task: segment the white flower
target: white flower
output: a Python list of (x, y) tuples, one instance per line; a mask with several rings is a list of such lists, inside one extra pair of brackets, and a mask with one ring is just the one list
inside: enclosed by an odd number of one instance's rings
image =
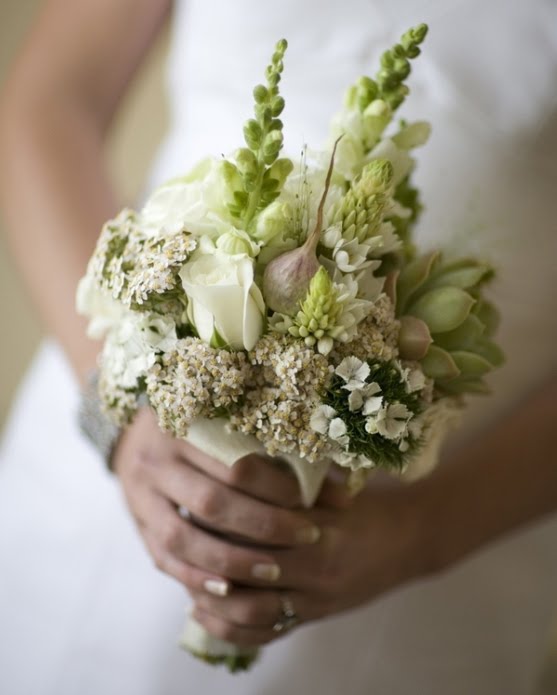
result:
[(335, 374), (341, 377), (345, 382), (344, 389), (351, 390), (362, 387), (370, 372), (370, 368), (368, 364), (360, 360), (354, 356), (345, 357), (335, 370)]
[(365, 386), (367, 387), (362, 390), (362, 394), (365, 398), (362, 411), (365, 416), (373, 415), (379, 411), (382, 405), (383, 397), (375, 395), (381, 392), (381, 388), (375, 381)]
[(368, 254), (376, 248), (381, 246), (383, 241), (381, 236), (372, 237), (361, 244), (356, 237), (351, 240), (345, 239), (342, 235), (342, 230), (340, 222), (328, 228), (322, 235), (321, 242), (325, 248), (330, 249), (333, 260), (339, 270), (345, 273), (350, 273), (367, 268), (374, 263), (374, 268), (378, 267), (379, 263), (367, 260)]
[(408, 422), (413, 415), (404, 404), (398, 403), (393, 403), (383, 407), (378, 411), (376, 415), (368, 418), (365, 428), (371, 434), (377, 433), (386, 438), (386, 439), (395, 440), (405, 436), (408, 430)]
[(217, 249), (213, 253), (199, 254), (186, 263), (180, 272), (183, 288), (190, 301), (188, 307), (188, 314), (201, 339), (209, 343), (215, 338), (215, 331), (232, 348), (238, 350), (251, 350), (262, 334), (264, 326), (265, 306), (261, 293), (254, 281), (254, 260), (245, 254), (229, 255)]
[(346, 435), (347, 430), (346, 425), (341, 418), (334, 418), (330, 423), (329, 427), (328, 434), (331, 439), (335, 441), (342, 446), (346, 446), (349, 442), (349, 438), (347, 434)]
[(325, 405), (319, 405), (313, 413), (310, 419), (310, 426), (315, 431), (328, 436), (341, 446), (347, 446), (349, 442), (346, 425), (341, 418), (336, 417), (337, 413), (331, 406)]
[(310, 419), (310, 425), (313, 430), (321, 434), (328, 434), (329, 426), (332, 419), (336, 417), (336, 411), (331, 406), (325, 405), (320, 405), (314, 411)]
[(399, 363), (397, 366), (399, 367), (401, 378), (405, 385), (407, 393), (413, 393), (422, 390), (425, 386), (426, 381), (425, 376), (421, 370), (422, 369), (415, 369), (405, 368)]
[(357, 388), (351, 391), (348, 400), (350, 411), (354, 412), (363, 409), (363, 415), (367, 416), (378, 412), (382, 405), (383, 397), (376, 394), (381, 393), (381, 387), (375, 382), (368, 384), (364, 384), (361, 388)]
[(171, 350), (176, 341), (176, 327), (173, 320), (158, 314), (150, 313), (141, 313), (129, 311), (109, 333), (106, 339), (103, 351), (102, 360), (103, 375), (111, 382), (121, 388), (135, 388), (140, 377), (145, 375), (149, 368), (156, 362), (157, 354)]

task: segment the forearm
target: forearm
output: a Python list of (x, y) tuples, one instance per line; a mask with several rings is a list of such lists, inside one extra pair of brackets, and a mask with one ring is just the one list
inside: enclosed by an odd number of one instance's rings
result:
[(101, 132), (93, 120), (77, 105), (70, 102), (52, 104), (39, 110), (41, 104), (6, 108), (3, 127), (2, 148), (3, 155), (0, 167), (0, 191), (5, 220), (15, 258), (47, 331), (60, 342), (78, 375), (82, 377), (94, 364), (98, 346), (85, 337), (85, 321), (76, 315), (74, 304), (76, 286), (83, 273), (102, 224), (116, 209), (115, 199), (102, 159)]
[(170, 0), (153, 3), (149, 0), (83, 0), (76, 4), (62, 0), (46, 0), (0, 96), (0, 201), (15, 257), (47, 331), (61, 343), (78, 375), (82, 377), (95, 363), (98, 347), (85, 337), (85, 321), (77, 317), (74, 306), (76, 289), (103, 223), (116, 211), (116, 202), (103, 161), (103, 142), (121, 99), (170, 10)]
[(456, 459), (439, 468), (436, 473), (422, 483), (424, 490), (428, 532), (434, 551), (433, 565), (435, 569), (448, 567), (475, 550), (507, 533), (557, 510), (557, 455), (554, 442), (557, 422), (557, 378), (552, 380), (533, 394), (501, 422), (455, 455)]

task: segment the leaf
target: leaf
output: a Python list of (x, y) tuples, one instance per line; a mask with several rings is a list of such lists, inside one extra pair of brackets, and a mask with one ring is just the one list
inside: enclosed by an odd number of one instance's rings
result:
[(458, 288), (450, 287), (441, 287), (429, 291), (408, 308), (408, 313), (425, 321), (432, 333), (442, 333), (453, 330), (465, 321), (475, 301), (467, 292)]
[(473, 312), (480, 320), (484, 324), (486, 328), (485, 332), (486, 336), (491, 336), (496, 332), (500, 322), (500, 314), (496, 307), (486, 299), (482, 298), (478, 302), (476, 306), (474, 307)]
[(460, 371), (449, 353), (435, 345), (431, 345), (428, 350), (427, 354), (421, 362), (422, 369), (427, 376), (437, 381), (454, 379), (460, 375)]
[(387, 295), (395, 307), (397, 302), (397, 280), (399, 276), (400, 272), (399, 270), (393, 270), (387, 274), (384, 285), (383, 290)]
[(473, 289), (482, 282), (493, 276), (493, 271), (488, 265), (481, 265), (475, 263), (469, 267), (453, 268), (445, 269), (430, 280), (427, 284), (427, 289), (448, 285), (465, 289)]
[(450, 353), (455, 363), (461, 372), (462, 378), (477, 378), (482, 376), (489, 372), (493, 369), (492, 365), (484, 358), (482, 356), (466, 351), (455, 351)]
[(492, 392), (487, 384), (481, 379), (465, 379), (459, 377), (441, 385), (442, 390), (447, 393), (453, 395), (460, 395), (466, 393), (473, 393), (479, 395), (488, 395)]
[(481, 321), (475, 315), (470, 314), (460, 326), (453, 330), (446, 332), (433, 335), (434, 343), (447, 350), (470, 350), (474, 346), (484, 333), (485, 328)]
[(397, 316), (404, 315), (406, 306), (413, 293), (426, 281), (433, 267), (440, 257), (439, 252), (431, 252), (412, 261), (402, 269), (397, 281)]
[(494, 368), (502, 366), (506, 359), (503, 350), (498, 345), (491, 341), (486, 339), (478, 341), (473, 350), (480, 355), (490, 363)]
[(421, 320), (412, 316), (405, 316), (401, 318), (401, 325), (399, 335), (399, 349), (401, 358), (409, 360), (420, 360), (424, 358), (432, 341), (428, 326)]

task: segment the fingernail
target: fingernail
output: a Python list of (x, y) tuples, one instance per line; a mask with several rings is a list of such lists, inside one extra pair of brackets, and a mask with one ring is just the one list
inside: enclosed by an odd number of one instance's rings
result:
[(321, 531), (319, 527), (315, 526), (307, 526), (296, 531), (295, 536), (296, 542), (303, 544), (311, 544), (316, 543), (319, 539), (321, 535)]
[(204, 581), (204, 587), (207, 592), (217, 596), (226, 596), (229, 591), (229, 583), (224, 580), (209, 579)]
[(281, 571), (279, 566), (275, 564), (255, 564), (252, 568), (252, 575), (257, 578), (269, 581), (276, 581), (280, 576)]

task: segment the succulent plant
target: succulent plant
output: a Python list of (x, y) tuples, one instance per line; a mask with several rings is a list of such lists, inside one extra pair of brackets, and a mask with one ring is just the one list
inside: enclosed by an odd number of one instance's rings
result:
[(420, 361), (424, 373), (435, 381), (436, 388), (445, 393), (453, 394), (490, 392), (482, 377), (504, 363), (504, 354), (492, 339), (499, 322), (498, 312), (482, 295), (483, 286), (493, 278), (494, 271), (488, 264), (467, 258), (445, 262), (438, 251), (418, 257), (406, 265), (400, 272), (392, 273), (387, 280), (386, 289), (396, 305), (396, 313), (401, 322), (399, 342), (400, 356), (404, 359)]

